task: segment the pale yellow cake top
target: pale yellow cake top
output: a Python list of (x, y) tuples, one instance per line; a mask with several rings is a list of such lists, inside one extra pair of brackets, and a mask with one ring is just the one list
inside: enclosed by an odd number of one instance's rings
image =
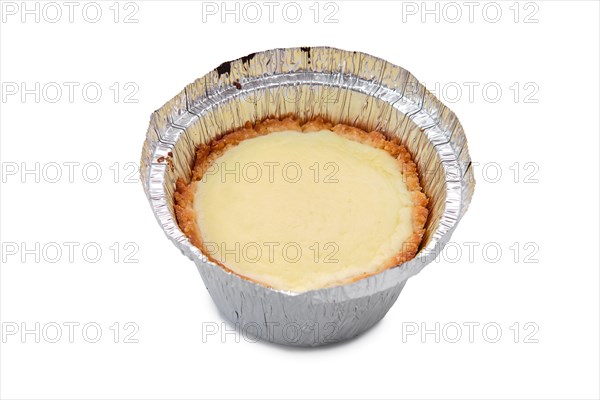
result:
[(332, 286), (381, 271), (387, 267), (413, 232), (413, 201), (397, 160), (384, 150), (346, 138), (328, 130), (308, 133), (287, 130), (245, 140), (226, 151), (215, 160), (195, 187), (193, 206), (205, 250), (212, 257), (231, 271), (276, 289), (298, 292)]

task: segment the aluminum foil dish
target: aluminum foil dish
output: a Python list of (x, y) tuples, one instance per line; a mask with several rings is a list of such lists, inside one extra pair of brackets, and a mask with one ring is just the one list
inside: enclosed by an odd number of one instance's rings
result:
[[(224, 63), (186, 88), (152, 115), (142, 153), (140, 172), (144, 189), (156, 218), (170, 240), (187, 256), (194, 261), (208, 291), (223, 315), (244, 332), (274, 343), (297, 346), (315, 346), (342, 341), (359, 335), (381, 319), (397, 299), (407, 280), (435, 258), (447, 242), (470, 203), (474, 188), (474, 180), (463, 128), (454, 113), (437, 99), (406, 70), (368, 54), (325, 47), (271, 49)], [(178, 226), (174, 211), (175, 183), (180, 177), (189, 182), (198, 146), (243, 126), (248, 121), (257, 121), (270, 117), (278, 118), (291, 114), (303, 120), (321, 117), (330, 121), (382, 132), (399, 140), (411, 153), (420, 175), (422, 189), (429, 199), (429, 214), (420, 248), (415, 258), (377, 274), (348, 284), (298, 293), (273, 289), (230, 272), (213, 262), (189, 241)]]

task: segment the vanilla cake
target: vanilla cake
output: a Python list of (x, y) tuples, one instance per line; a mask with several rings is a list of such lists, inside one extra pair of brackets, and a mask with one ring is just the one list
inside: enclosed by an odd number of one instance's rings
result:
[(272, 288), (293, 292), (301, 292), (346, 284), (377, 273), (412, 259), (418, 251), (427, 217), (427, 198), (422, 192), (416, 166), (406, 148), (377, 132), (368, 132), (343, 124), (334, 125), (319, 118), (303, 123), (292, 117), (280, 119), (269, 119), (244, 127), (198, 147), (191, 182), (178, 179), (175, 197), (175, 210), (179, 226), (193, 244), (211, 260), (232, 273)]

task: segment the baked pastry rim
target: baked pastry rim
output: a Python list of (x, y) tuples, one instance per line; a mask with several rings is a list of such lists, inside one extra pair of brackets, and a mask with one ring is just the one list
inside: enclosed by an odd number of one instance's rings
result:
[(353, 276), (324, 287), (324, 288), (348, 284), (377, 274), (410, 260), (416, 256), (425, 231), (424, 227), (428, 216), (428, 199), (422, 191), (416, 165), (407, 149), (402, 145), (386, 138), (382, 133), (375, 131), (367, 132), (359, 128), (343, 124), (333, 124), (319, 117), (302, 123), (295, 116), (287, 116), (280, 119), (268, 118), (254, 124), (247, 122), (243, 127), (204, 144), (200, 144), (197, 149), (190, 184), (181, 177), (177, 179), (174, 197), (174, 207), (177, 223), (182, 231), (194, 246), (198, 248), (207, 259), (233, 274), (267, 287), (272, 287), (264, 282), (250, 278), (232, 270), (209, 254), (204, 245), (193, 205), (197, 184), (211, 164), (229, 149), (244, 140), (282, 131), (297, 131), (305, 133), (329, 130), (345, 138), (384, 150), (396, 159), (401, 169), (404, 181), (411, 195), (413, 203), (412, 223), (413, 231), (411, 235), (402, 245), (402, 250), (374, 271)]

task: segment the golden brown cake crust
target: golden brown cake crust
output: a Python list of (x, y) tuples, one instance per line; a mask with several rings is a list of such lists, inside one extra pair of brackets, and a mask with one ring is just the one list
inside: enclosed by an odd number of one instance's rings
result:
[[(406, 185), (412, 195), (413, 205), (413, 233), (403, 244), (403, 249), (374, 272), (355, 277), (342, 282), (336, 282), (335, 285), (347, 284), (381, 272), (387, 269), (405, 262), (415, 257), (425, 231), (424, 226), (428, 216), (428, 199), (423, 192), (420, 184), (416, 165), (412, 160), (411, 155), (405, 147), (388, 139), (381, 133), (375, 131), (367, 132), (358, 128), (342, 124), (335, 125), (319, 117), (303, 123), (293, 116), (288, 116), (281, 119), (268, 119), (252, 124), (248, 121), (244, 127), (224, 135), (220, 138), (199, 146), (196, 152), (196, 158), (192, 173), (191, 181), (188, 185), (181, 177), (176, 181), (175, 202), (175, 212), (178, 224), (183, 232), (190, 240), (193, 245), (199, 248), (208, 259), (230, 272), (235, 273), (213, 257), (206, 251), (196, 219), (193, 203), (196, 186), (198, 182), (212, 163), (231, 147), (238, 145), (241, 141), (275, 132), (290, 130), (308, 133), (324, 130), (330, 130), (345, 138), (385, 150), (396, 159), (401, 169)], [(237, 274), (243, 278), (263, 284), (245, 276)]]

